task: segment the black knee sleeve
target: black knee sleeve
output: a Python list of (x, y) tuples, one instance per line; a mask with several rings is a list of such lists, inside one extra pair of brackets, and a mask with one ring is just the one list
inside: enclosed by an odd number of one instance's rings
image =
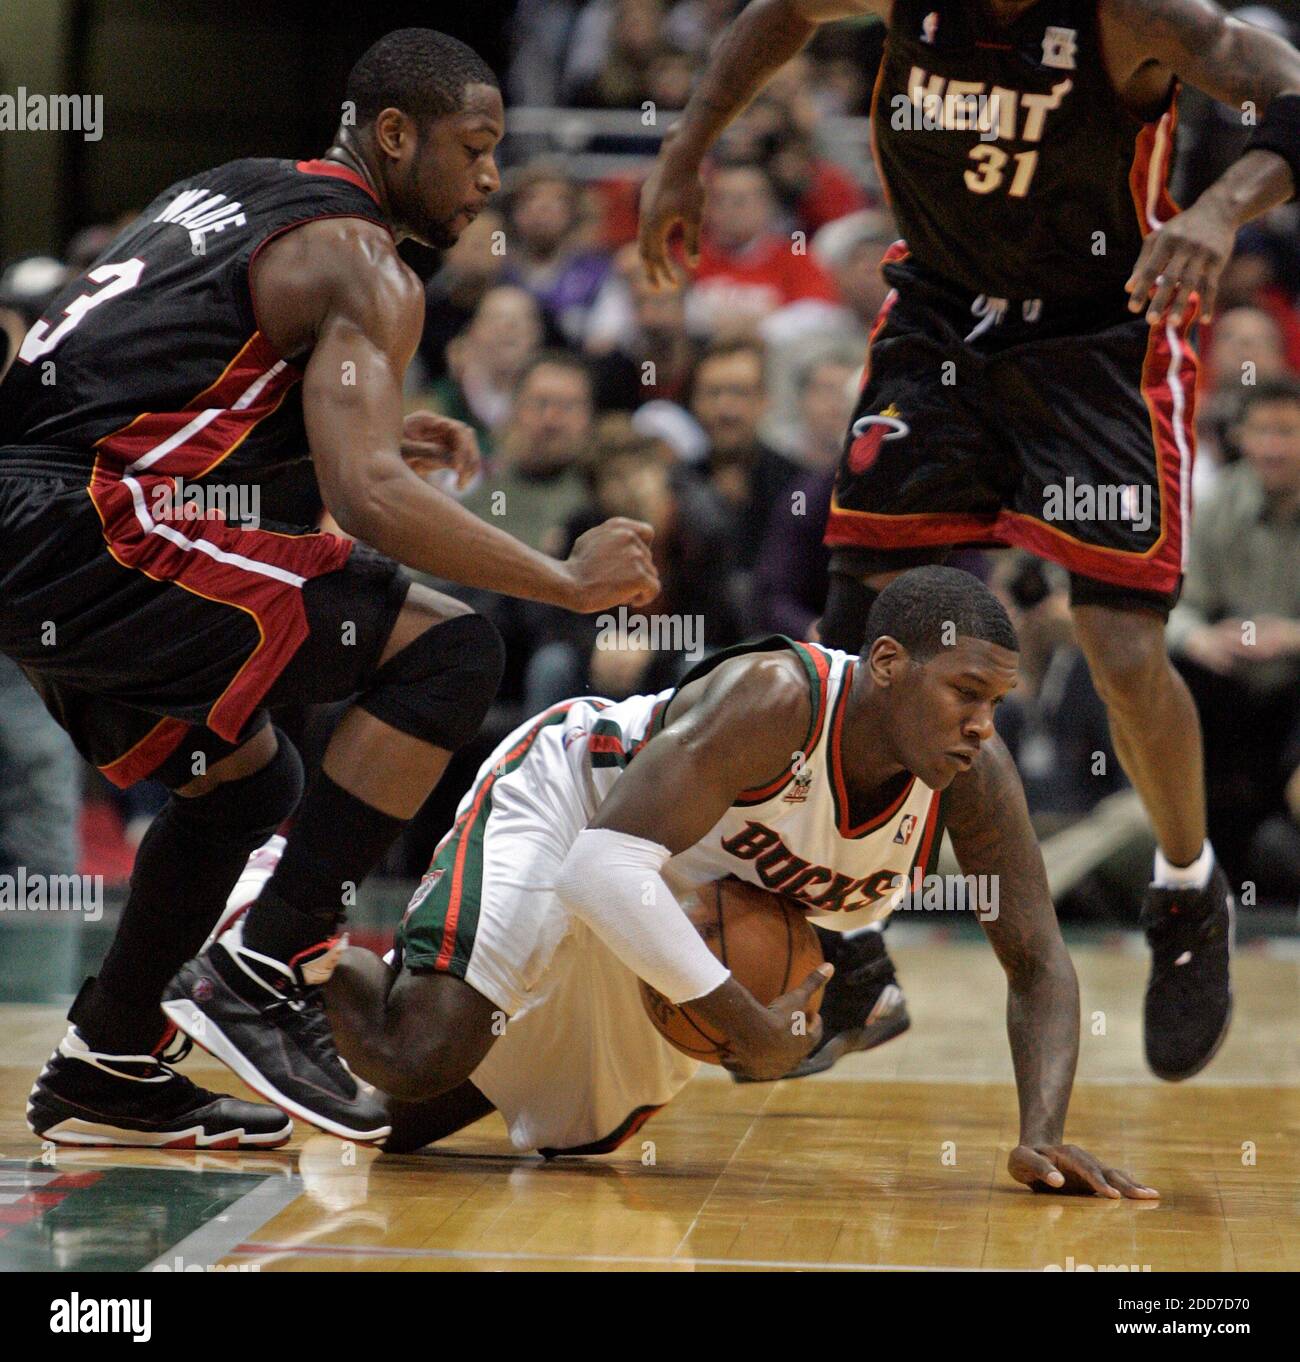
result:
[(879, 593), (856, 577), (833, 571), (830, 575), (827, 601), (819, 627), (820, 642), (828, 647), (854, 654), (861, 652), (866, 633), (867, 616), (874, 601)]
[(302, 761), (297, 751), (281, 731), (276, 728), (277, 752), (267, 765), (251, 775), (219, 785), (209, 793), (190, 798), (173, 795), (155, 821), (179, 819), (199, 826), (213, 841), (245, 843), (250, 851), (262, 844), (296, 808), (304, 789), (304, 773)]
[(357, 702), (362, 709), (403, 733), (448, 750), (456, 750), (476, 735), (499, 688), (505, 663), (504, 644), (496, 627), (482, 615), (466, 614), (429, 628), (380, 667)]

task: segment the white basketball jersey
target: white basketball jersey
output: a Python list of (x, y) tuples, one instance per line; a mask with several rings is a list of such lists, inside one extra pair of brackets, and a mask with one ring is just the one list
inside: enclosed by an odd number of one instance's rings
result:
[[(801, 901), (814, 921), (832, 930), (849, 931), (885, 917), (903, 896), (914, 870), (928, 871), (941, 835), (940, 795), (910, 774), (890, 802), (854, 823), (840, 754), (845, 713), (858, 657), (819, 646), (774, 638), (725, 653), (791, 647), (806, 669), (813, 715), (803, 747), (790, 755), (790, 768), (765, 788), (745, 791), (702, 840), (668, 860), (663, 875), (675, 893), (730, 875)], [(557, 727), (570, 774), (581, 783), (581, 800), (590, 818), (630, 761), (662, 727), (664, 713), (676, 690), (649, 696), (635, 696), (621, 702), (581, 701), (571, 705)]]

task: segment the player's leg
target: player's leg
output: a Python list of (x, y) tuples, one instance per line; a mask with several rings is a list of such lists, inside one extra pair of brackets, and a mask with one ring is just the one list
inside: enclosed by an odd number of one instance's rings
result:
[(462, 980), (448, 974), (399, 972), (370, 952), (351, 947), (344, 952), (325, 990), (329, 1018), (341, 1053), (355, 1073), (389, 1094), (388, 1112), (391, 1130), (383, 1146), (387, 1152), (409, 1152), (442, 1139), (491, 1112), (494, 1107), (468, 1080), (501, 1031), (494, 1023), (495, 1005)]
[(501, 1032), (504, 1018), (498, 1006), (460, 978), (439, 971), (395, 969), (370, 952), (349, 947), (326, 987), (327, 1008), (342, 1054), (357, 1074), (400, 1102), (420, 1104), (459, 1086), (477, 1067)]
[[(498, 684), (502, 664), (500, 640), (488, 622), (458, 602), (422, 587), (412, 587), (388, 618), (372, 662), (348, 683), (358, 698), (342, 718), (302, 801), (278, 866), (256, 902), (208, 951), (181, 970), (167, 991), (166, 1014), (261, 1093), (335, 1134), (380, 1139), (387, 1131), (382, 1104), (360, 1089), (338, 1059), (316, 987), (328, 978), (338, 952), (336, 932), (349, 898), (426, 799), (455, 749), (474, 735)], [(372, 603), (341, 590), (318, 600), (311, 636), (265, 698), (268, 705), (342, 698), (321, 676), (347, 675), (352, 664), (336, 657), (347, 641), (348, 611), (366, 612), (371, 633), (377, 624)]]
[(1114, 601), (1123, 591), (1077, 577), (1072, 580), (1073, 620), (1095, 684), (1106, 706), (1115, 752), (1151, 817), (1158, 843), (1154, 876), (1143, 903), (1142, 918), (1153, 952), (1153, 966), (1144, 1001), (1144, 1035), (1148, 1062), (1157, 1076), (1177, 1081), (1200, 1071), (1212, 1059), (1226, 1034), (1231, 1015), (1230, 966), (1232, 907), (1231, 889), (1206, 837), (1206, 810), (1201, 725), (1190, 691), (1168, 657), (1165, 642), (1165, 611)]
[(1191, 318), (1178, 330), (1130, 318), (1101, 324), (1094, 330), (1021, 347), (989, 375), (1000, 409), (1016, 413), (1006, 430), (1022, 472), (1006, 537), (1070, 569), (1073, 618), (1099, 694), (1106, 704), (1117, 754), (1148, 810), (1161, 848), (1141, 913), (1154, 958), (1144, 1009), (1147, 1060), (1156, 1074), (1172, 1081), (1198, 1072), (1214, 1056), (1230, 1021), (1231, 894), (1206, 838), (1202, 743), (1195, 703), (1165, 654), (1164, 621), (1178, 594), (1190, 500), (1196, 361), (1188, 340)]
[(1075, 630), (1099, 695), (1105, 703), (1116, 753), (1150, 815), (1162, 855), (1175, 867), (1189, 866), (1204, 848), (1206, 824), (1202, 743), (1198, 715), (1189, 689), (1171, 662), (1165, 644), (1165, 615), (1139, 607), (1079, 600), (1077, 587), (1072, 608)]
[[(173, 790), (139, 847), (118, 929), (98, 976), (86, 981), (70, 1011), (68, 1032), (38, 1078), (28, 1103), (28, 1120), (36, 1135), (60, 1143), (222, 1148), (271, 1147), (289, 1139), (293, 1123), (277, 1109), (202, 1090), (175, 1072), (162, 1057), (174, 1032), (160, 1009), (163, 989), (174, 971), (200, 947), (249, 855), (292, 812), (302, 788), (301, 764), (293, 747), (267, 722), (246, 741), (235, 748), (207, 731), (193, 730), (156, 773)], [(133, 730), (143, 738), (156, 726), (153, 716), (80, 696), (79, 707), (97, 711), (93, 726), (102, 735), (115, 723), (125, 745)], [(207, 768), (201, 777), (190, 774), (199, 765)], [(77, 704), (65, 693), (60, 703)]]

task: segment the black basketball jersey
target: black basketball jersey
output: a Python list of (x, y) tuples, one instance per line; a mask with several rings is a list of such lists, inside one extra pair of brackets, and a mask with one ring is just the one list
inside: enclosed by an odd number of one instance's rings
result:
[(171, 185), (117, 237), (88, 271), (67, 285), (28, 334), (0, 389), (0, 474), (9, 452), (29, 466), (44, 457), (64, 470), (84, 466), (88, 478), (98, 458), (100, 476), (166, 462), (166, 471), (197, 479), (221, 464), (223, 475), (254, 483), (275, 467), (309, 455), (301, 408), (300, 369), (276, 353), (259, 330), (248, 280), (250, 264), (261, 246), (292, 227), (323, 217), (358, 217), (380, 222), (377, 201), (360, 176), (334, 162), (243, 158)]
[(1041, 0), (1004, 30), (986, 20), (975, 0), (896, 0), (873, 102), (873, 139), (882, 180), (915, 265), (974, 295), (1111, 308), (1127, 301), (1123, 289), (1147, 233), (1177, 211), (1166, 189), (1176, 117), (1174, 105), (1152, 123), (1144, 123), (1123, 106), (1105, 73), (1095, 0)]

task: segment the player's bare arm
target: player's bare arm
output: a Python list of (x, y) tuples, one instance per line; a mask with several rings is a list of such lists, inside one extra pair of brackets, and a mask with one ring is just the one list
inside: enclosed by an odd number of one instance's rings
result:
[(1008, 979), (1007, 1025), (1020, 1104), (1020, 1137), (1007, 1165), (1013, 1178), (1038, 1190), (1145, 1199), (1159, 1195), (1126, 1172), (1103, 1166), (1083, 1149), (1063, 1143), (1065, 1122), (1078, 1054), (1079, 1002), (1077, 979), (1057, 923), (1039, 847), (1031, 825), (1021, 783), (1007, 748), (995, 737), (984, 743), (972, 769), (953, 780), (947, 796), (947, 825), (961, 869), (966, 874), (996, 876), (998, 913), (982, 924)]
[[(809, 728), (811, 703), (801, 667), (791, 654), (756, 654), (726, 662), (682, 691), (671, 705), (666, 726), (643, 750), (604, 801), (589, 827), (656, 844), (674, 855), (693, 845), (710, 831), (742, 791), (767, 784), (797, 761)], [(730, 977), (709, 994), (691, 1000), (692, 1011), (731, 1040), (727, 1066), (753, 1077), (780, 1077), (820, 1039), (820, 1021), (798, 1029), (793, 1023), (796, 1012), (806, 1016), (811, 995), (829, 978), (830, 966), (823, 966), (788, 994), (763, 1008), (739, 982)], [(662, 881), (654, 888), (661, 913), (687, 919)]]
[[(1211, 0), (1102, 0), (1099, 13), (1111, 77), (1118, 90), (1136, 104), (1160, 97), (1173, 75), (1234, 109), (1252, 112), (1255, 125), (1282, 112), (1278, 99), (1300, 101), (1300, 52), (1277, 36), (1227, 15)], [(1289, 127), (1297, 149), (1291, 162), (1274, 150), (1250, 148), (1195, 203), (1147, 238), (1131, 279), (1131, 311), (1145, 307), (1150, 321), (1180, 323), (1194, 290), (1201, 295), (1203, 319), (1212, 318), (1218, 279), (1230, 256), (1236, 231), (1245, 223), (1293, 196), (1298, 188), (1292, 167), (1300, 146), (1300, 102), (1291, 104)]]
[[(400, 260), (385, 229), (355, 218), (311, 223), (272, 242), (255, 261), (250, 280), (262, 330), (281, 355), (296, 357), (310, 351), (303, 382), (304, 417), (324, 504), (342, 529), (410, 567), (460, 583), (586, 611), (652, 599), (659, 586), (649, 554), (650, 527), (628, 520), (607, 522), (582, 538), (567, 563), (551, 559), (480, 519), (422, 479), (404, 459), (440, 433), (427, 422), (402, 422), (401, 379), (418, 343), (423, 321), (423, 291), (414, 273)], [(461, 437), (453, 429), (440, 435), (453, 442)]]
[(724, 31), (680, 119), (668, 131), (659, 157), (642, 190), (639, 247), (647, 278), (654, 287), (672, 286), (674, 277), (666, 242), (675, 225), (682, 223), (688, 263), (696, 263), (704, 193), (699, 169), (708, 151), (724, 130), (748, 105), (775, 72), (804, 47), (820, 24), (871, 14), (887, 17), (893, 0), (752, 0)]

